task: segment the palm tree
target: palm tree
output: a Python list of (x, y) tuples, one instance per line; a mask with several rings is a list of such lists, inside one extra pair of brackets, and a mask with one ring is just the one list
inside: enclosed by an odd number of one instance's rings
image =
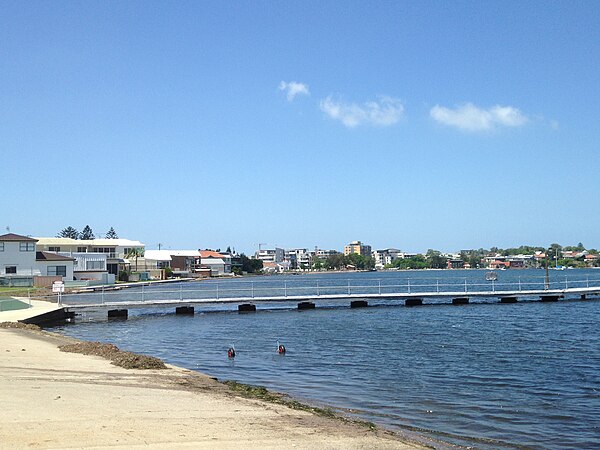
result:
[(143, 257), (144, 255), (144, 250), (140, 248), (132, 248), (127, 251), (126, 255), (125, 255), (127, 259), (135, 258), (135, 270), (137, 273), (138, 267), (137, 262), (139, 257)]

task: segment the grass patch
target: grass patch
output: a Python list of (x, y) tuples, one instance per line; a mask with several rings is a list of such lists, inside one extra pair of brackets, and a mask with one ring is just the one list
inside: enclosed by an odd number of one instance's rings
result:
[(366, 427), (372, 430), (376, 430), (376, 425), (371, 422), (345, 418), (330, 408), (323, 408), (311, 406), (292, 399), (283, 394), (272, 392), (261, 386), (255, 386), (241, 383), (234, 381), (225, 381), (224, 384), (228, 386), (232, 391), (246, 398), (257, 399), (286, 406), (292, 409), (309, 412), (318, 416), (323, 417), (340, 420), (346, 422), (358, 424)]
[(0, 296), (18, 296), (22, 297), (24, 296), (28, 296), (29, 293), (33, 294), (40, 291), (44, 291), (44, 288), (26, 287), (12, 287), (2, 286), (0, 289)]

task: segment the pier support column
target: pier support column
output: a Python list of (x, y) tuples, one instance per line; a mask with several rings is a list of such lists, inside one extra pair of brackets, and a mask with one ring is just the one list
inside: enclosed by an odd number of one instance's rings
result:
[(557, 302), (561, 296), (562, 295), (555, 294), (557, 295), (542, 295), (540, 296), (540, 300), (543, 302)]
[(500, 303), (517, 303), (517, 297), (515, 296), (503, 296), (505, 297), (500, 297)]
[(350, 307), (353, 308), (359, 308), (368, 307), (368, 302), (365, 300), (358, 300), (354, 301), (351, 301)]
[(117, 319), (126, 320), (128, 317), (128, 310), (126, 309), (117, 309), (115, 310), (108, 310), (108, 319), (111, 320)]
[(238, 312), (242, 313), (243, 312), (255, 312), (256, 310), (256, 305), (252, 304), (241, 304), (239, 305), (238, 306)]
[(405, 300), (405, 306), (421, 306), (423, 303), (422, 299), (420, 298), (410, 298)]
[(302, 310), (315, 309), (316, 306), (315, 303), (306, 301), (307, 302), (302, 302), (298, 303), (297, 308), (298, 306), (298, 310)]
[(464, 305), (469, 304), (469, 298), (467, 297), (458, 297), (452, 299), (452, 304), (455, 305)]
[(183, 306), (179, 307), (176, 307), (176, 312), (175, 310), (176, 315), (194, 315), (194, 307), (190, 306)]

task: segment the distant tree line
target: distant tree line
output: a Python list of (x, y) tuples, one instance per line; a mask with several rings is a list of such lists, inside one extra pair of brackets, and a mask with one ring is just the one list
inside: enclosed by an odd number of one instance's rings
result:
[[(95, 236), (90, 226), (86, 225), (81, 232), (71, 226), (69, 226), (61, 230), (57, 235), (57, 237), (62, 238), (69, 238), (79, 240), (88, 240), (95, 239)], [(118, 236), (113, 227), (112, 226), (105, 235), (106, 239), (118, 239)]]
[(315, 258), (313, 261), (313, 270), (319, 270), (323, 269), (330, 270), (342, 270), (351, 267), (360, 270), (369, 270), (374, 268), (375, 262), (373, 257), (356, 254), (344, 255), (340, 253), (336, 253), (328, 256), (324, 259), (320, 258)]
[(261, 272), (263, 268), (263, 261), (261, 260), (247, 257), (243, 252), (240, 256), (240, 260), (241, 266), (232, 267), (232, 271), (237, 274), (240, 275), (245, 272), (245, 273), (256, 274)]

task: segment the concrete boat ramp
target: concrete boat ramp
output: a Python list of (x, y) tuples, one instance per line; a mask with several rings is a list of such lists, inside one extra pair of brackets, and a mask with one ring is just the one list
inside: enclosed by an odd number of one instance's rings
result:
[(5, 297), (0, 300), (0, 322), (15, 322), (30, 323), (40, 325), (53, 324), (64, 320), (69, 317), (69, 314), (62, 305), (52, 302), (19, 297)]

